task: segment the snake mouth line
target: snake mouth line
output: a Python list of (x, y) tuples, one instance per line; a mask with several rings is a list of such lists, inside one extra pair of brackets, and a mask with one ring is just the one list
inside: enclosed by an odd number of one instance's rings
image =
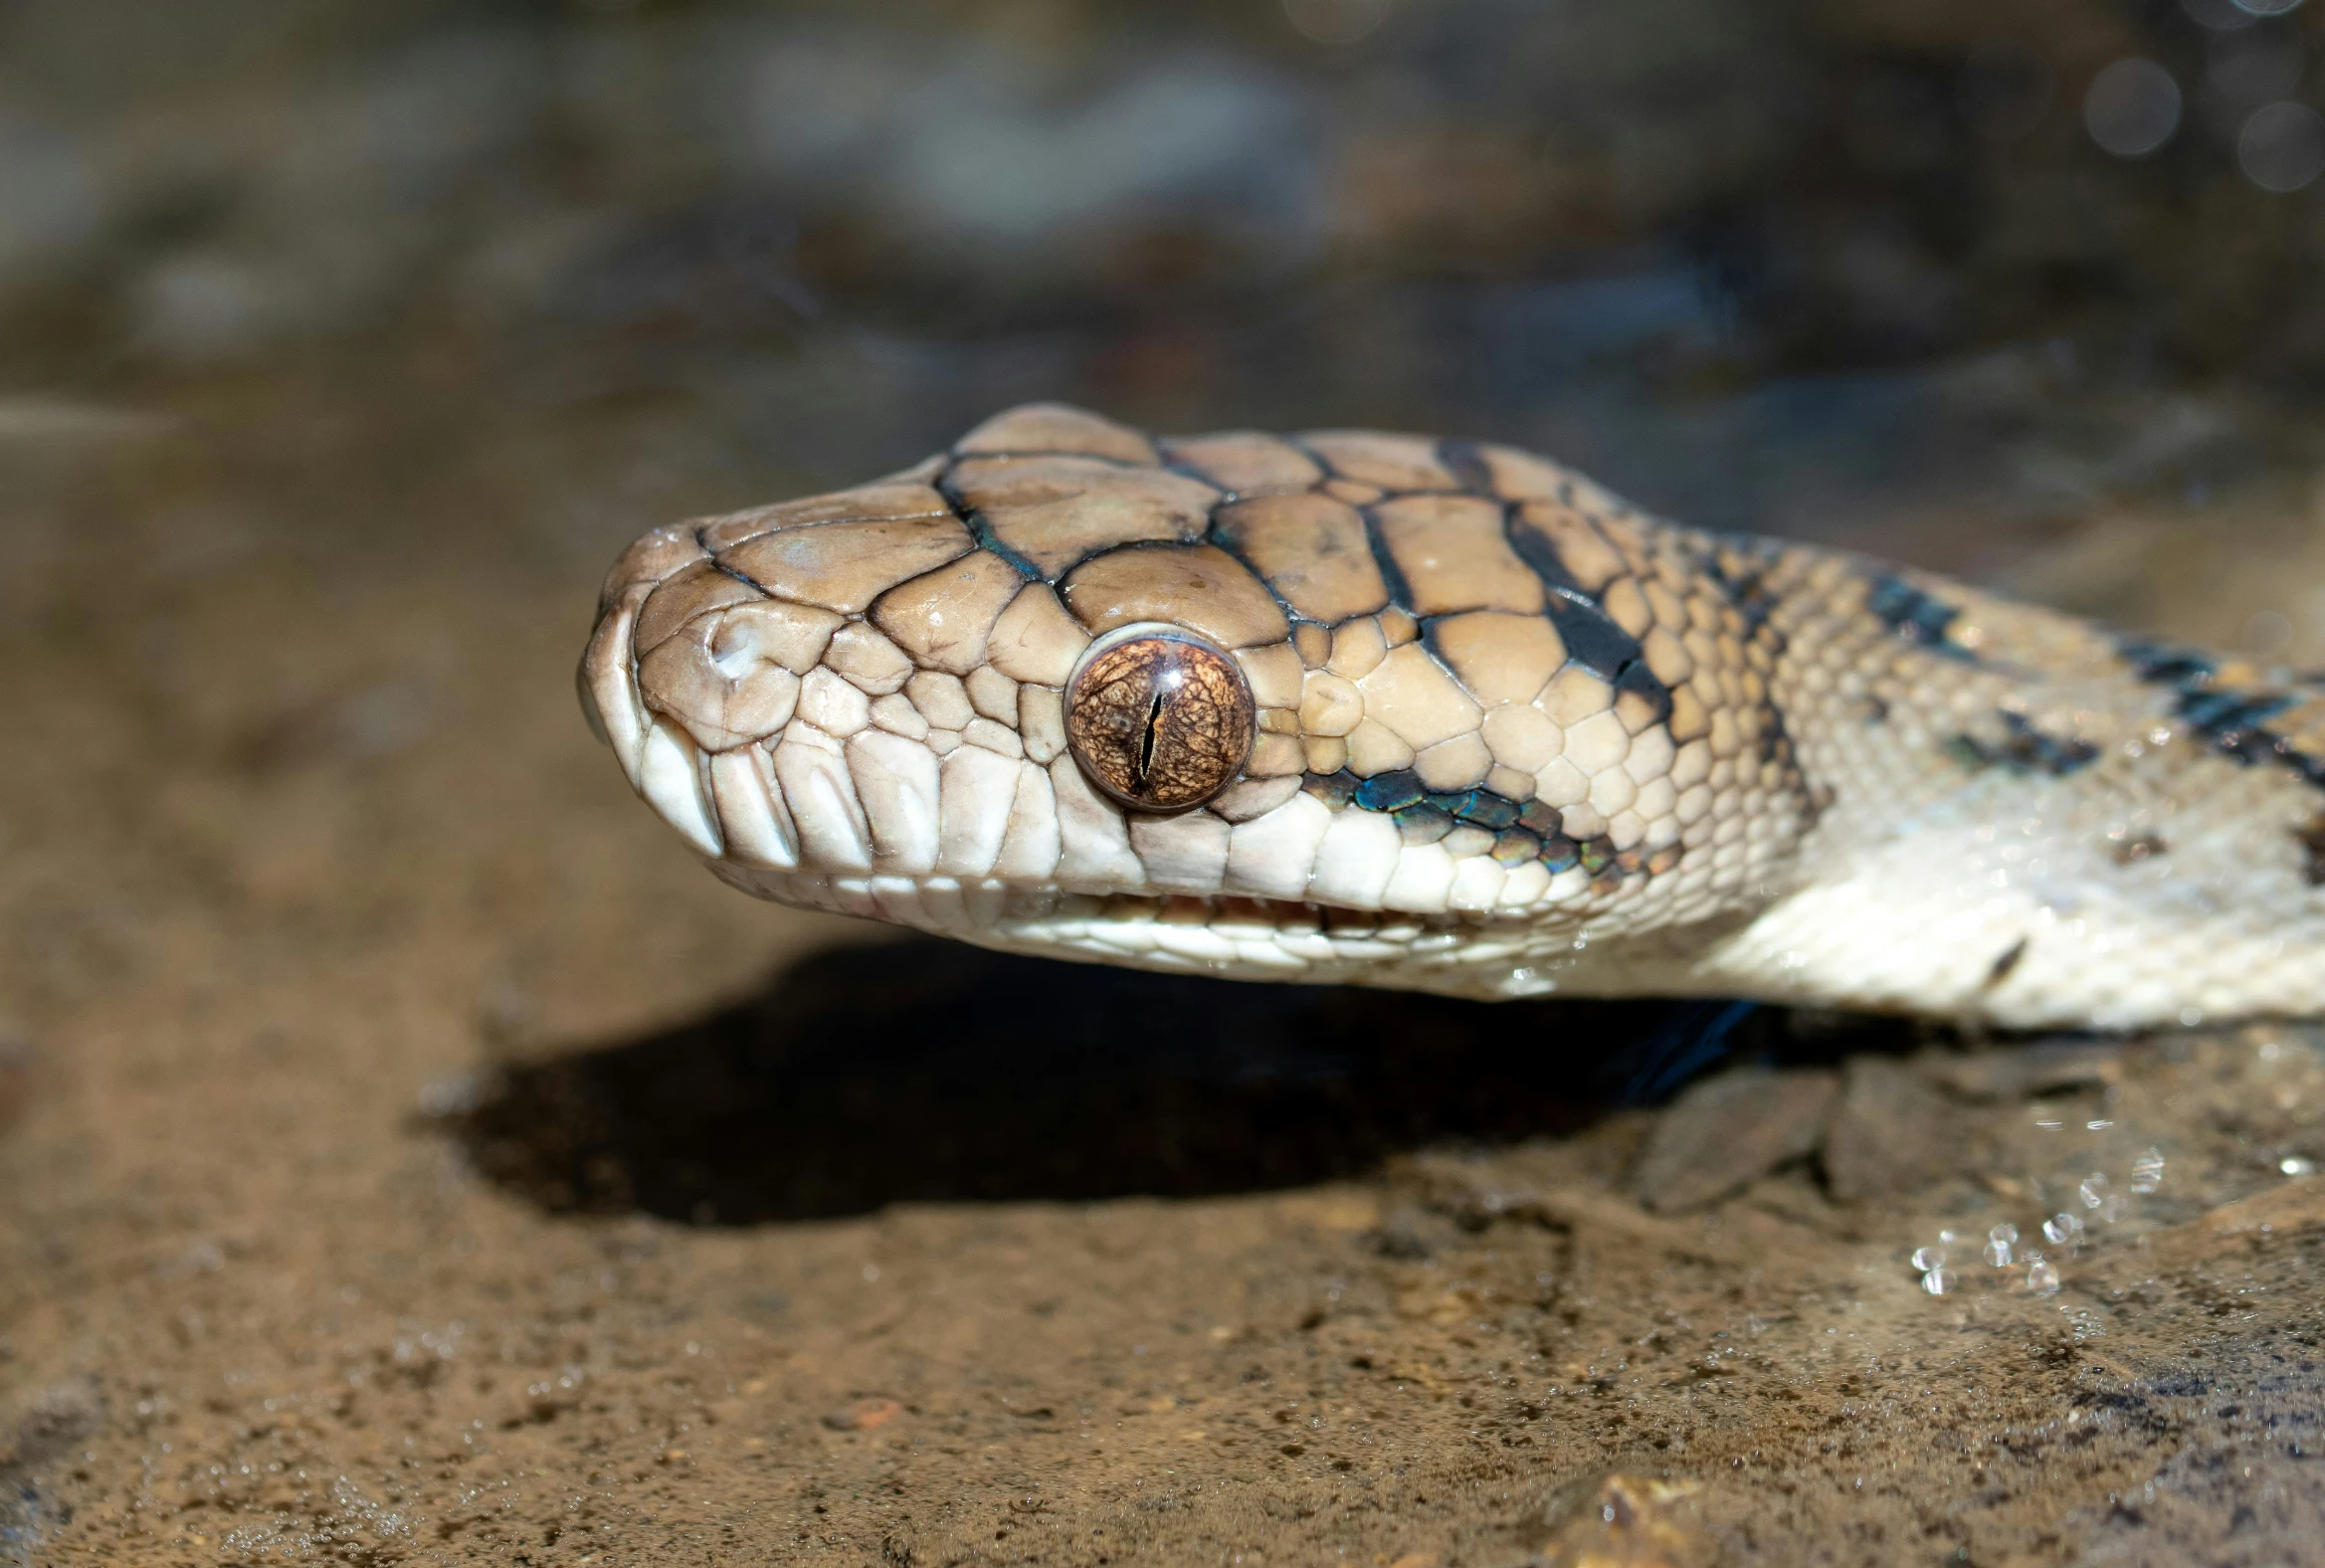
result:
[(1224, 894), (1182, 894), (1144, 895), (1116, 893), (1091, 900), (1097, 907), (1086, 917), (1116, 921), (1215, 926), (1252, 925), (1277, 930), (1316, 930), (1331, 935), (1403, 937), (1434, 931), (1528, 923), (1520, 918), (1477, 911), (1450, 910), (1427, 913), (1358, 909), (1330, 903)]
[(713, 861), (720, 876), (756, 893), (797, 905), (878, 917), (931, 930), (1000, 929), (1031, 937), (1071, 930), (1144, 927), (1320, 935), (1332, 939), (1368, 939), (1404, 943), (1443, 934), (1530, 928), (1536, 923), (1523, 913), (1449, 908), (1429, 911), (1360, 908), (1320, 901), (1225, 893), (1154, 893), (1095, 891), (973, 878), (847, 876), (753, 872)]

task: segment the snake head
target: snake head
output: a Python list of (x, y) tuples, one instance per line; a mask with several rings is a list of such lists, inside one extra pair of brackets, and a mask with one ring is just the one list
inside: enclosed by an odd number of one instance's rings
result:
[[(1689, 658), (1671, 637), (1647, 648), (1572, 581), (1604, 581), (1626, 565), (1576, 508), (1622, 516), (1620, 503), (1539, 459), (1407, 437), (1328, 433), (1295, 440), (1240, 433), (1163, 443), (1078, 410), (1040, 405), (999, 415), (926, 464), (850, 490), (658, 529), (635, 544), (610, 574), (581, 676), (584, 703), (638, 791), (731, 883), (782, 901), (872, 915), (995, 945), (1265, 977), (1345, 977), (1491, 994), (1536, 990), (1576, 944), (1562, 924), (1623, 901), (1680, 862), (1688, 826), (1712, 807), (1713, 727), (1692, 693), (1663, 685)], [(1707, 824), (1695, 893), (1740, 875), (1737, 855), (1712, 848)], [(1787, 821), (1782, 768), (1758, 777), (1735, 789)], [(1538, 566), (1553, 560), (1568, 592), (1547, 587)]]

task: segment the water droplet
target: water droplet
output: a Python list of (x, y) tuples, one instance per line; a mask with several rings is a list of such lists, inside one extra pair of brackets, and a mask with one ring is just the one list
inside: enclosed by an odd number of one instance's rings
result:
[(2111, 1129), (2115, 1124), (2112, 1119), (2099, 1118), (2088, 1120), (2085, 1124), (2086, 1130), (2096, 1132)]
[(2078, 1188), (2078, 1195), (2086, 1208), (2097, 1209), (2105, 1200), (2109, 1186), (2108, 1178), (2102, 1173), (2094, 1171), (2082, 1181)]
[(2084, 1231), (2084, 1226), (2079, 1217), (2063, 1211), (2056, 1214), (2042, 1225), (2043, 1234), (2053, 1245), (2070, 1246), (2078, 1242)]
[(2131, 1189), (2136, 1194), (2153, 1193), (2160, 1188), (2166, 1160), (2160, 1150), (2152, 1147), (2144, 1151), (2134, 1162)]
[(2020, 1238), (2020, 1234), (2015, 1224), (2005, 1223), (1993, 1227), (1989, 1233), (1989, 1240), (2014, 1245)]
[(2034, 1293), (2044, 1295), (2055, 1294), (2060, 1287), (2060, 1277), (2054, 1266), (2036, 1256), (2032, 1258), (2028, 1269), (2027, 1281), (2029, 1289)]
[(2305, 1177), (2313, 1175), (2317, 1168), (2315, 1162), (2307, 1158), (2299, 1156), (2287, 1156), (2279, 1161), (2279, 1171), (2287, 1177)]
[(2121, 1194), (2111, 1194), (2103, 1202), (2098, 1212), (2100, 1217), (2104, 1222), (2112, 1224), (2120, 1221), (2128, 1211), (2127, 1199)]
[(1934, 1296), (1939, 1296), (1945, 1294), (1953, 1282), (1953, 1277), (1941, 1269), (1932, 1269), (1922, 1275), (1921, 1285), (1926, 1292)]
[(1948, 1255), (1943, 1247), (1925, 1247), (1915, 1250), (1910, 1259), (1913, 1269), (1927, 1273), (1942, 1270)]
[(1984, 1253), (1985, 1261), (1993, 1268), (2006, 1268), (2011, 1264), (2013, 1256), (2012, 1244), (1998, 1236), (1988, 1243)]

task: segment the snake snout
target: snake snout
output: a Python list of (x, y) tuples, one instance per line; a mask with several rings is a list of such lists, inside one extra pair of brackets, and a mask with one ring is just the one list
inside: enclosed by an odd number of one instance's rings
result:
[(1060, 689), (1090, 640), (1049, 589), (976, 545), (941, 496), (921, 484), (883, 483), (839, 495), (662, 530), (640, 541), (615, 568), (580, 676), (585, 705), (639, 793), (700, 853), (729, 869), (813, 878), (1051, 878), (1069, 860), (1087, 871), (1118, 870), (1128, 851), (1120, 814), (1091, 791), (1068, 754)]

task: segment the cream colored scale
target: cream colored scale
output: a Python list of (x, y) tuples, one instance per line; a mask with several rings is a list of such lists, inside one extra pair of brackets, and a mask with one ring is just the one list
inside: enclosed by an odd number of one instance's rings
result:
[(2138, 1024), (2325, 1008), (2325, 805), (2308, 748), (2325, 736), (2325, 701), (2233, 667), (2123, 643), (2077, 621), (1853, 557), (1688, 530), (1647, 518), (1570, 471), (1513, 449), (1363, 432), (1153, 439), (1079, 410), (1039, 405), (1002, 414), (915, 469), (852, 490), (655, 530), (616, 563), (581, 674), (586, 702), (638, 791), (729, 882), (761, 896), (887, 919), (995, 947), (1239, 977), (1344, 981), (1477, 995), (1700, 993), (1908, 1010), (2011, 1024)]

